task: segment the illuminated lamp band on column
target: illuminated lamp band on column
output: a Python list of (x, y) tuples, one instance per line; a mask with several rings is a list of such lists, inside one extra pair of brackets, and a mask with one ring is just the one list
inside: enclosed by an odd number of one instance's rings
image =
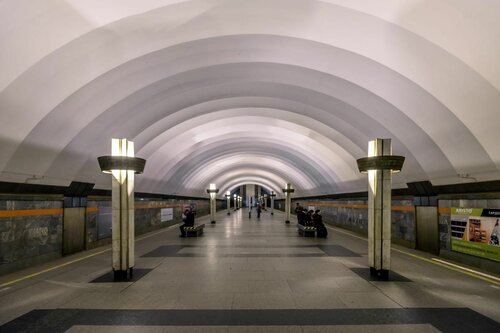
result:
[(361, 158), (357, 160), (358, 169), (360, 173), (366, 173), (371, 170), (390, 170), (394, 173), (400, 172), (402, 169), (405, 160), (405, 156), (389, 155), (385, 155), (383, 156), (377, 156)]
[(137, 174), (143, 173), (146, 164), (146, 160), (141, 158), (136, 157), (118, 156), (98, 156), (98, 161), (100, 168), (103, 173), (110, 173), (114, 170), (120, 170), (133, 171)]

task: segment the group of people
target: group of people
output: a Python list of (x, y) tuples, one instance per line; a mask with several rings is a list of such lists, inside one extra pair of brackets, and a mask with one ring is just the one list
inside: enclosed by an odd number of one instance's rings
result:
[(308, 210), (301, 206), (300, 203), (296, 203), (295, 213), (296, 213), (299, 224), (306, 226), (314, 226), (316, 229), (316, 233), (317, 237), (321, 237), (326, 238), (328, 234), (328, 232), (324, 224), (323, 224), (321, 212), (319, 209), (315, 210)]
[[(328, 232), (322, 220), (321, 212), (319, 209), (314, 211), (305, 209), (298, 202), (296, 205), (295, 212), (297, 215), (298, 223), (305, 226), (315, 226), (317, 233), (317, 237), (327, 237)], [(190, 227), (194, 226), (195, 216), (191, 209), (186, 209), (183, 214), (183, 224), (179, 227), (181, 234), (179, 237), (186, 237), (186, 233), (183, 227)], [(260, 215), (263, 208), (259, 203), (257, 206), (257, 217), (260, 218)]]

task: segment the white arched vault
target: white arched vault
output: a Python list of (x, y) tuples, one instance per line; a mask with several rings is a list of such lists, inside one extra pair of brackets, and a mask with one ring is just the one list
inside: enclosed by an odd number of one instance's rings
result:
[(284, 197), (282, 192), (283, 184), (276, 184), (269, 181), (265, 179), (257, 177), (239, 177), (234, 179), (229, 183), (222, 187), (221, 188), (222, 193), (226, 193), (228, 191), (233, 192), (237, 188), (243, 185), (251, 184), (260, 186), (263, 188), (268, 190), (269, 192), (274, 191), (276, 194), (276, 198), (280, 199)]
[(365, 155), (367, 141), (375, 137), (392, 137), (394, 152), (408, 157), (403, 172), (395, 177), (395, 185), (403, 188), (408, 181), (431, 180), (435, 185), (460, 182), (459, 174), (467, 174), (480, 180), (500, 179), (500, 150), (496, 149), (500, 139), (498, 109), (500, 102), (500, 45), (496, 41), (500, 31), (500, 22), (493, 19), (499, 4), (445, 1), (425, 6), (416, 1), (400, 2), (382, 0), (375, 6), (368, 1), (255, 0), (202, 0), (194, 1), (159, 0), (129, 1), (105, 0), (107, 11), (93, 1), (40, 1), (24, 6), (21, 1), (7, 0), (0, 5), (0, 32), (0, 46), (9, 52), (0, 52), (0, 181), (23, 181), (35, 175), (48, 184), (66, 185), (73, 180), (95, 182), (97, 187), (109, 188), (109, 178), (99, 173), (95, 157), (109, 153), (110, 137), (126, 137), (135, 141), (138, 155), (148, 159), (145, 175), (138, 177), (138, 190), (152, 192), (203, 195), (206, 183), (219, 180), (222, 186), (244, 181), (282, 187), (283, 180), (296, 182), (297, 194), (310, 195), (355, 191), (366, 188), (364, 177), (358, 174), (354, 160)]

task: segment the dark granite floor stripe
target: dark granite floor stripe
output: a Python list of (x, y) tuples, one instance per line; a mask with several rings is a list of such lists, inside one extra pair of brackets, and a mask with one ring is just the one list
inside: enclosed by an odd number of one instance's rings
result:
[(223, 253), (210, 252), (210, 253), (199, 254), (191, 253), (180, 253), (175, 255), (165, 256), (168, 257), (224, 257), (222, 258), (232, 257), (243, 258), (241, 257), (258, 258), (269, 258), (290, 257), (326, 257), (325, 253), (308, 253), (286, 254), (287, 253), (281, 254), (270, 254), (260, 253), (262, 254), (254, 253), (247, 254), (241, 253), (237, 254)]
[(383, 325), (406, 324), (429, 324), (443, 332), (452, 332), (456, 333), (467, 332), (499, 332), (500, 324), (468, 308), (391, 308), (389, 309), (352, 309), (306, 310), (287, 309), (277, 310), (113, 310), (91, 309), (71, 309), (35, 310), (0, 327), (0, 332), (63, 332), (75, 325), (130, 326), (259, 326), (345, 325)]
[(181, 245), (181, 247), (188, 248), (255, 248), (259, 249), (262, 248), (316, 248), (322, 245), (319, 244), (296, 245), (276, 245), (272, 244), (268, 245), (246, 245), (242, 244), (228, 245), (203, 245), (187, 244), (185, 245)]
[(133, 271), (133, 277), (126, 280), (120, 281), (116, 281), (114, 278), (114, 272), (112, 271), (108, 272), (101, 276), (89, 282), (90, 283), (94, 283), (125, 282), (135, 282), (139, 280), (147, 274), (153, 270), (151, 269), (145, 269), (135, 268)]
[[(324, 256), (341, 257), (360, 257), (360, 255), (341, 246), (337, 245), (293, 245), (289, 246), (283, 245), (272, 245), (252, 246), (238, 245), (234, 246), (228, 245), (217, 246), (187, 245), (165, 245), (157, 248), (141, 256), (144, 257), (204, 257), (208, 256), (229, 257), (320, 257)], [(269, 248), (276, 249), (276, 248), (285, 249), (316, 248), (322, 251), (324, 253), (290, 253), (262, 254), (250, 253), (246, 254), (234, 253), (218, 253), (217, 248), (238, 248), (261, 249)], [(202, 248), (206, 249), (206, 253), (178, 253), (185, 248)]]
[(411, 280), (393, 271), (389, 271), (389, 280), (382, 280), (376, 276), (370, 274), (370, 268), (350, 268), (350, 270), (357, 274), (359, 276), (367, 281), (389, 282), (412, 282)]
[(318, 245), (316, 246), (326, 254), (330, 256), (347, 257), (360, 257), (360, 254), (354, 252), (342, 246), (338, 245)]

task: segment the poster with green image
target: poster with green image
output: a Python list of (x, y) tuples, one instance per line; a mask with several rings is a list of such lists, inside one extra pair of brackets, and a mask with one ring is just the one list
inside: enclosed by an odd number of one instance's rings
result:
[(451, 247), (453, 251), (459, 252), (500, 262), (500, 246), (499, 242), (500, 230), (500, 209), (457, 208), (451, 208)]

